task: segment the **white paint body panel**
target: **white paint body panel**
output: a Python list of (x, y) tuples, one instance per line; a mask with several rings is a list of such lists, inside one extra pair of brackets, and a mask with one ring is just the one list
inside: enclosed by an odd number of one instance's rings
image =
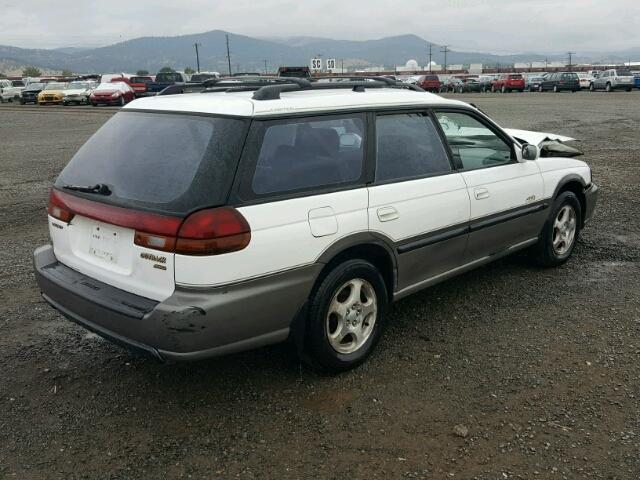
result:
[[(370, 188), (369, 222), (371, 230), (382, 233), (393, 240), (398, 241), (418, 235), (438, 230), (453, 225), (463, 223), (469, 220), (469, 200), (465, 184), (460, 174), (454, 173), (446, 175), (375, 186)], [(398, 218), (390, 221), (381, 221), (379, 210), (391, 207), (397, 211)]]
[[(368, 230), (367, 215), (368, 195), (366, 187), (353, 190), (329, 193), (238, 208), (251, 227), (251, 240), (248, 246), (243, 250), (216, 256), (206, 257), (175, 255), (176, 283), (184, 285), (210, 286), (236, 282), (314, 263), (317, 259), (330, 245), (346, 235)], [(328, 208), (334, 211), (334, 218), (324, 216), (319, 227), (325, 235), (313, 236), (308, 214), (317, 208), (326, 213)], [(328, 224), (332, 225), (337, 224), (337, 230), (334, 234), (327, 233)]]
[(534, 145), (538, 145), (544, 141), (549, 140), (559, 140), (564, 142), (569, 141), (574, 141), (574, 138), (555, 134), (531, 131), (515, 129), (505, 128), (504, 131), (509, 134), (512, 138), (525, 140), (528, 143)]
[[(166, 300), (175, 290), (173, 254), (144, 248), (134, 244), (134, 230), (107, 224), (76, 215), (68, 225), (54, 218), (49, 215), (49, 230), (56, 258), (69, 267), (95, 279), (131, 293), (159, 301)], [(164, 266), (166, 270), (155, 268), (156, 262), (141, 258), (143, 252), (159, 257), (164, 257), (167, 261), (158, 264)], [(97, 243), (95, 237), (96, 227), (106, 234), (106, 238)], [(106, 239), (111, 237), (116, 240), (110, 241)]]
[(544, 190), (542, 177), (535, 161), (527, 161), (463, 172), (462, 176), (467, 186), (471, 203), (471, 220), (514, 208), (543, 199)]
[(585, 162), (572, 158), (540, 158), (535, 161), (541, 172), (544, 184), (544, 194), (547, 199), (553, 195), (558, 184), (563, 178), (571, 174), (576, 174), (581, 177), (585, 185), (591, 184), (591, 169)]

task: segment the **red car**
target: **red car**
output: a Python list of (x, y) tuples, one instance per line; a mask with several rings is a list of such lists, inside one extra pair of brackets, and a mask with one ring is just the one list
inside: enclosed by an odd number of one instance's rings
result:
[(118, 105), (122, 106), (135, 99), (135, 94), (133, 89), (126, 83), (117, 80), (116, 82), (102, 83), (95, 89), (91, 93), (89, 100), (93, 106), (98, 106), (99, 104), (114, 105)]
[(524, 92), (525, 86), (525, 82), (524, 77), (520, 74), (501, 74), (497, 79), (493, 81), (491, 87), (491, 91), (494, 92), (500, 91), (503, 93), (514, 91)]
[(437, 75), (425, 75), (420, 77), (417, 83), (420, 87), (426, 91), (438, 93), (441, 89), (442, 83)]
[(111, 82), (123, 82), (129, 85), (134, 91), (136, 97), (147, 96), (147, 84), (153, 83), (153, 79), (149, 76), (133, 76), (129, 78), (119, 77), (111, 79)]

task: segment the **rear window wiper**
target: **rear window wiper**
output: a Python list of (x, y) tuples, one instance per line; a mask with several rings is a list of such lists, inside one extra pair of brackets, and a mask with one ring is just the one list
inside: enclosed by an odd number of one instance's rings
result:
[(107, 196), (112, 193), (108, 186), (105, 184), (96, 184), (91, 186), (73, 185), (67, 185), (63, 186), (64, 189), (86, 193), (93, 193)]

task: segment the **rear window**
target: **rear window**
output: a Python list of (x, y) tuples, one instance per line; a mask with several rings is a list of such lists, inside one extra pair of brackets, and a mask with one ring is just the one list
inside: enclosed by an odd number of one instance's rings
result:
[(628, 71), (621, 70), (617, 71), (617, 76), (633, 76), (631, 72), (629, 71)]
[(91, 199), (112, 204), (180, 215), (199, 208), (224, 204), (227, 198), (246, 132), (246, 121), (236, 119), (190, 115), (132, 112), (119, 112), (94, 134), (80, 149), (61, 173), (55, 184), (59, 189), (67, 185), (85, 185), (107, 184), (112, 192), (109, 196), (85, 194)]
[(149, 77), (145, 77), (147, 76), (143, 77), (131, 77), (130, 80), (131, 83), (143, 83), (148, 84), (146, 83), (151, 83), (154, 81)]
[(523, 78), (522, 75), (518, 74), (514, 74), (516, 75), (509, 75), (509, 79), (521, 79)]
[(562, 75), (562, 79), (567, 80), (578, 80), (579, 78), (577, 74), (575, 73), (563, 73)]
[(181, 74), (174, 72), (163, 72), (156, 75), (156, 82), (161, 83), (183, 82), (183, 78)]
[(439, 77), (436, 75), (426, 75), (425, 78), (425, 80), (430, 81), (439, 81)]

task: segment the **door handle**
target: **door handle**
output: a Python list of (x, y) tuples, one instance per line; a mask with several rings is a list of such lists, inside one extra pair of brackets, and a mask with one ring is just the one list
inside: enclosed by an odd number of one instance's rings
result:
[(477, 200), (485, 199), (489, 197), (490, 195), (488, 189), (484, 188), (475, 188), (474, 191), (474, 195)]
[(385, 222), (395, 220), (399, 218), (399, 214), (397, 210), (393, 207), (382, 207), (377, 210), (377, 215), (380, 222)]

